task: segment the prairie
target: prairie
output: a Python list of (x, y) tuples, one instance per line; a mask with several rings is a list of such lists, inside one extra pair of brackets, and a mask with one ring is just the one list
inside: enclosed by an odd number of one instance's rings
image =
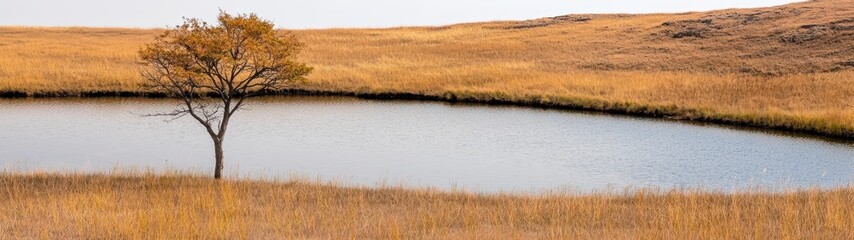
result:
[[(524, 21), (502, 21), (430, 27), (408, 27), (381, 29), (327, 29), (291, 31), (307, 43), (301, 58), (316, 69), (307, 81), (293, 85), (293, 92), (381, 97), (411, 97), (450, 101), (488, 102), (590, 110), (781, 129), (851, 139), (854, 131), (854, 0), (817, 0), (774, 7), (671, 14), (599, 14), (558, 16)], [(302, 179), (261, 181), (235, 178), (219, 181), (188, 173), (115, 172), (105, 174), (1, 172), (0, 177), (0, 239), (38, 238), (135, 239), (205, 238), (398, 239), (404, 238), (471, 239), (544, 238), (647, 239), (766, 239), (854, 239), (854, 187), (784, 191), (755, 190), (727, 193), (697, 189), (604, 191), (587, 193), (565, 192), (485, 194), (389, 186), (347, 187)], [(159, 34), (163, 29), (0, 26), (0, 96), (46, 96), (157, 95), (141, 89), (136, 50)]]
[[(472, 23), (433, 27), (408, 27), (384, 29), (332, 29), (292, 31), (308, 44), (301, 57), (316, 69), (306, 82), (293, 85), (294, 89), (336, 94), (393, 96), (401, 94), (452, 101), (496, 102), (603, 111), (774, 128), (847, 138), (854, 136), (854, 20), (854, 2), (847, 0), (819, 0), (766, 8), (725, 10), (676, 14), (617, 14), (569, 15), (523, 21)], [(104, 94), (129, 95), (145, 94), (139, 86), (142, 80), (138, 73), (136, 51), (163, 30), (154, 29), (0, 27), (0, 91), (9, 96), (80, 96)]]
[(570, 239), (574, 238), (627, 239), (854, 239), (854, 189), (847, 187), (828, 190), (806, 189), (774, 193), (761, 190), (751, 190), (729, 194), (688, 189), (664, 191), (639, 189), (635, 190), (580, 193), (549, 192), (533, 194), (477, 194), (460, 191), (445, 192), (428, 189), (407, 189), (390, 185), (371, 187), (345, 187), (303, 179), (256, 181), (235, 178), (220, 181), (179, 172), (165, 173), (117, 171), (109, 174), (45, 173), (0, 172), (0, 202), (4, 207), (0, 214), (0, 238), (167, 239), (181, 238), (254, 239), (288, 238), (311, 239), (531, 239)]

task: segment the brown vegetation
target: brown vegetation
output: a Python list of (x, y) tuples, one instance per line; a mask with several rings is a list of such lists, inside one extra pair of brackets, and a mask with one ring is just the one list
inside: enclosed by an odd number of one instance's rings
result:
[[(404, 93), (450, 100), (477, 101), (497, 101), (628, 113), (768, 127), (854, 138), (854, 2), (847, 0), (819, 0), (768, 8), (727, 10), (678, 14), (613, 15), (572, 15), (526, 21), (474, 23), (437, 27), (415, 27), (384, 29), (346, 29), (304, 30), (295, 32), (307, 45), (302, 58), (316, 70), (307, 83), (295, 88), (329, 92), (371, 94)], [(136, 64), (136, 52), (141, 45), (152, 40), (162, 30), (4, 27), (0, 29), (0, 92), (36, 95), (76, 95), (95, 92), (139, 92), (141, 80)]]
[(264, 181), (216, 180), (177, 173), (162, 174), (118, 172), (112, 175), (53, 174), (37, 173), (0, 173), (0, 239), (36, 238), (57, 239), (184, 239), (193, 238), (238, 239), (509, 239), (853, 239), (854, 232), (854, 187), (831, 190), (806, 190), (777, 193), (754, 191), (731, 194), (689, 190), (608, 192), (581, 194), (560, 193), (526, 194), (478, 194), (380, 186), (376, 188), (341, 187), (304, 181)]
[[(777, 7), (676, 14), (616, 15), (571, 15), (525, 21), (477, 23), (435, 27), (305, 30), (295, 32), (307, 46), (302, 57), (317, 71), (297, 89), (332, 92), (368, 94), (405, 93), (451, 100), (516, 102), (772, 127), (846, 137), (854, 137), (854, 1), (820, 0)], [(175, 173), (162, 175), (127, 173), (106, 175), (0, 173), (0, 239), (13, 238), (269, 238), (275, 237), (338, 239), (345, 238), (521, 238), (678, 239), (779, 238), (854, 239), (854, 187), (776, 193), (753, 191), (733, 194), (686, 190), (612, 193), (479, 194), (389, 187), (351, 188), (297, 181), (219, 181)], [(119, 29), (1, 27), (0, 32), (0, 94), (65, 95), (106, 92), (141, 93), (137, 51), (163, 30)]]

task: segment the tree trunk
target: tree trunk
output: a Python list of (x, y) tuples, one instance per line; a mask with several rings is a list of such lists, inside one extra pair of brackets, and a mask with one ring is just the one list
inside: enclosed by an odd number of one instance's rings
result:
[(217, 179), (221, 179), (222, 177), (222, 171), (224, 167), (223, 164), (223, 155), (222, 144), (222, 140), (220, 140), (214, 139), (215, 155), (215, 169), (214, 178)]

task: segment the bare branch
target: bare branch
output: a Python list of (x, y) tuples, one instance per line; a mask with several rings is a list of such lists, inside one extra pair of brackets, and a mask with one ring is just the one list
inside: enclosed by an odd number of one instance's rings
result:
[(182, 109), (177, 109), (177, 110), (170, 112), (161, 112), (146, 114), (142, 114), (139, 116), (144, 117), (169, 117), (169, 118), (163, 121), (167, 122), (171, 122), (187, 115), (188, 113), (186, 110)]

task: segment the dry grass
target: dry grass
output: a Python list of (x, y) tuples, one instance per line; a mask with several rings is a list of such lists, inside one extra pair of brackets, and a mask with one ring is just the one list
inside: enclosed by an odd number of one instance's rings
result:
[(646, 191), (576, 194), (547, 193), (534, 195), (504, 194), (481, 195), (463, 192), (442, 192), (431, 190), (406, 190), (394, 187), (350, 188), (299, 181), (216, 181), (209, 178), (170, 173), (163, 174), (117, 172), (112, 175), (0, 173), (0, 239), (34, 238), (63, 239), (170, 239), (205, 238), (230, 239), (424, 239), (674, 239), (853, 239), (854, 232), (854, 187), (831, 190), (803, 190), (776, 194), (760, 191), (727, 194), (686, 190), (664, 192)]
[[(578, 15), (518, 22), (493, 22), (423, 28), (306, 30), (295, 32), (309, 45), (302, 58), (317, 69), (301, 89), (358, 93), (406, 93), (476, 101), (496, 100), (554, 105), (801, 130), (836, 136), (854, 137), (854, 1), (821, 0), (770, 8), (675, 14), (626, 15)], [(719, 239), (768, 238), (854, 239), (854, 188), (797, 191), (780, 194), (759, 191), (733, 194), (691, 191), (518, 195), (488, 195), (393, 188), (348, 188), (298, 181), (265, 182), (232, 180), (217, 182), (207, 178), (176, 174), (117, 173), (113, 175), (39, 174), (1, 173), (0, 178), (0, 238), (168, 239), (173, 238), (310, 238), (323, 239), (362, 238), (477, 238)], [(119, 29), (0, 27), (0, 91), (72, 95), (89, 92), (138, 91), (141, 80), (135, 68), (136, 50), (161, 30)]]
[[(500, 100), (528, 104), (539, 104), (751, 125), (803, 131), (836, 136), (854, 137), (854, 20), (854, 2), (847, 0), (821, 0), (769, 8), (730, 10), (677, 14), (620, 15), (574, 15), (517, 22), (498, 22), (463, 24), (439, 27), (416, 27), (385, 29), (348, 29), (304, 30), (295, 32), (309, 45), (302, 57), (316, 69), (309, 82), (298, 87), (303, 89), (355, 93), (409, 93), (451, 99), (478, 101)], [(161, 30), (117, 29), (1, 27), (0, 32), (0, 91), (73, 95), (88, 92), (139, 91), (140, 78), (135, 65), (136, 50)]]

